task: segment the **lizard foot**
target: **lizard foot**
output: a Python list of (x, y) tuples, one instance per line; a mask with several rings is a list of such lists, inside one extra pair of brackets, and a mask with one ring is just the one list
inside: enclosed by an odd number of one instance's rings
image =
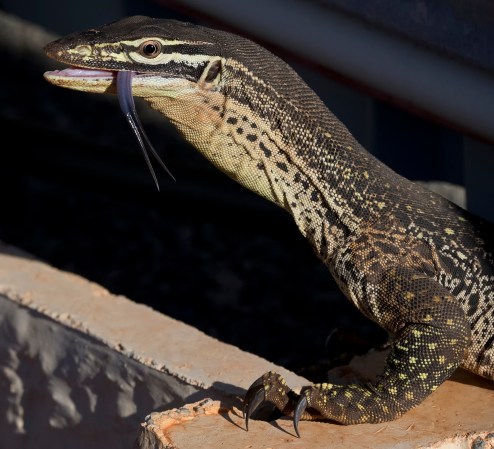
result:
[[(299, 394), (289, 388), (282, 376), (273, 372), (267, 372), (253, 383), (246, 393), (244, 400), (244, 415), (247, 431), (250, 418), (254, 412), (260, 408), (262, 404), (268, 403), (276, 408), (285, 416), (292, 416), (295, 434), (300, 438), (299, 427), (299, 420), (330, 420), (342, 423), (372, 422), (372, 413), (362, 415), (362, 410), (366, 408), (361, 404), (374, 393), (380, 398), (381, 394), (372, 386), (349, 385), (345, 386), (328, 383), (315, 384), (303, 387)], [(379, 400), (377, 406), (382, 406)]]
[(247, 431), (250, 417), (261, 404), (265, 402), (271, 403), (284, 415), (293, 415), (294, 426), (297, 436), (300, 437), (298, 429), (298, 422), (303, 414), (307, 406), (307, 400), (305, 396), (300, 396), (289, 388), (282, 376), (274, 372), (267, 372), (253, 383), (249, 388), (244, 399), (244, 415)]

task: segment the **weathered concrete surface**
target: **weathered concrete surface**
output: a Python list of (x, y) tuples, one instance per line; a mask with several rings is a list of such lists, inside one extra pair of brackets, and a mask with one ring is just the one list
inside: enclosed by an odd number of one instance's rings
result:
[[(318, 422), (300, 422), (301, 440), (295, 436), (290, 419), (280, 419), (274, 422), (251, 421), (246, 433), (241, 410), (235, 407), (225, 409), (224, 405), (216, 401), (197, 403), (178, 409), (150, 415), (142, 427), (137, 447), (141, 449), (193, 449), (199, 447), (206, 449), (225, 447), (232, 449), (330, 448), (335, 449), (360, 448), (365, 449), (405, 449), (418, 448), (451, 449), (494, 449), (494, 383), (459, 370), (452, 379), (444, 384), (422, 404), (399, 419), (390, 423), (347, 426)], [(382, 362), (382, 354), (359, 357), (348, 367), (335, 373), (349, 379), (363, 371), (369, 374)]]
[(0, 346), (0, 430), (1, 438), (0, 447), (16, 448), (39, 447), (39, 441), (53, 441), (52, 447), (128, 447), (135, 435), (136, 420), (157, 407), (182, 404), (183, 398), (197, 393), (199, 389), (165, 373), (154, 370), (113, 350), (90, 336), (58, 324), (40, 313), (17, 305), (0, 294), (0, 334), (2, 340)]
[(114, 296), (100, 286), (75, 275), (59, 271), (9, 246), (0, 244), (0, 447), (11, 448), (130, 448), (137, 434), (138, 425), (147, 414), (209, 397), (230, 405), (259, 374), (270, 369), (282, 370), (291, 383), (302, 384), (303, 379), (260, 358), (209, 337), (194, 328), (160, 314), (145, 306), (134, 303), (124, 297)]

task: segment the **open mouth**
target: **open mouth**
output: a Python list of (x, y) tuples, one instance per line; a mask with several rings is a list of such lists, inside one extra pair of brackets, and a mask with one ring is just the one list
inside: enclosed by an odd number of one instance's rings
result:
[[(44, 73), (45, 78), (52, 80), (55, 78), (78, 79), (90, 79), (113, 80), (117, 78), (118, 71), (95, 69), (82, 68), (80, 67), (72, 66), (67, 68), (58, 70), (48, 71)], [(145, 77), (155, 76), (153, 72), (133, 72), (134, 76)]]
[(75, 67), (71, 67), (65, 69), (46, 72), (45, 75), (52, 76), (66, 77), (75, 78), (115, 78), (117, 72), (104, 70), (98, 70), (86, 69)]
[(53, 81), (66, 79), (67, 80), (107, 80), (111, 81), (117, 78), (117, 71), (88, 69), (79, 67), (69, 67), (64, 69), (58, 70), (48, 71), (44, 73), (44, 77), (49, 81)]
[(148, 167), (159, 192), (159, 184), (150, 159), (149, 154), (150, 152), (156, 160), (174, 181), (175, 179), (154, 148), (146, 134), (138, 116), (136, 111), (132, 89), (132, 79), (138, 73), (131, 71), (121, 71), (99, 70), (88, 69), (77, 67), (70, 67), (65, 69), (46, 72), (44, 75), (46, 79), (54, 84), (60, 84), (65, 86), (72, 85), (76, 85), (83, 90), (85, 85), (96, 84), (101, 85), (102, 91), (107, 88), (116, 80), (116, 91), (121, 109), (134, 134), (137, 139)]

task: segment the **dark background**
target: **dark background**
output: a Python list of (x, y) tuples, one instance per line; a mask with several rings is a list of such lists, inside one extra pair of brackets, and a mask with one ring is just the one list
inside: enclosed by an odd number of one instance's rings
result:
[[(1, 43), (0, 123), (2, 136), (0, 155), (0, 239), (23, 249), (58, 268), (79, 274), (110, 289), (194, 326), (212, 336), (297, 371), (304, 367), (326, 361), (325, 338), (336, 328), (344, 329), (368, 342), (382, 341), (385, 335), (373, 324), (364, 319), (340, 293), (328, 272), (299, 233), (288, 214), (237, 185), (215, 169), (181, 139), (158, 114), (137, 103), (146, 132), (177, 179), (175, 183), (157, 169), (162, 192), (157, 192), (138, 147), (114, 99), (55, 88), (44, 81), (41, 75), (52, 63), (38, 53), (44, 43), (21, 49), (15, 35), (10, 42)], [(309, 66), (302, 60), (282, 53), (365, 145), (398, 172), (412, 179), (439, 180), (462, 184), (462, 134), (376, 99)], [(176, 18), (218, 26), (210, 21), (151, 2), (114, 2), (114, 8), (87, 8), (88, 2), (51, 2), (0, 2), (5, 12), (41, 25), (57, 35), (88, 28), (128, 15), (138, 14)], [(361, 118), (366, 106), (372, 109), (372, 119), (363, 126)]]

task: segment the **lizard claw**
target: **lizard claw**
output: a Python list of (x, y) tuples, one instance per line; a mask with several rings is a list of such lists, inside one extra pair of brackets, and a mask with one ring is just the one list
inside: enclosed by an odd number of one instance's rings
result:
[(298, 424), (302, 415), (306, 409), (308, 405), (308, 401), (306, 395), (302, 394), (299, 399), (295, 407), (293, 417), (293, 421), (294, 429), (298, 438), (300, 438), (300, 434), (298, 428)]
[(249, 419), (252, 414), (259, 406), (265, 399), (265, 390), (263, 384), (253, 384), (249, 389), (246, 394), (244, 402), (243, 414), (245, 419), (246, 430), (248, 431), (248, 425)]

